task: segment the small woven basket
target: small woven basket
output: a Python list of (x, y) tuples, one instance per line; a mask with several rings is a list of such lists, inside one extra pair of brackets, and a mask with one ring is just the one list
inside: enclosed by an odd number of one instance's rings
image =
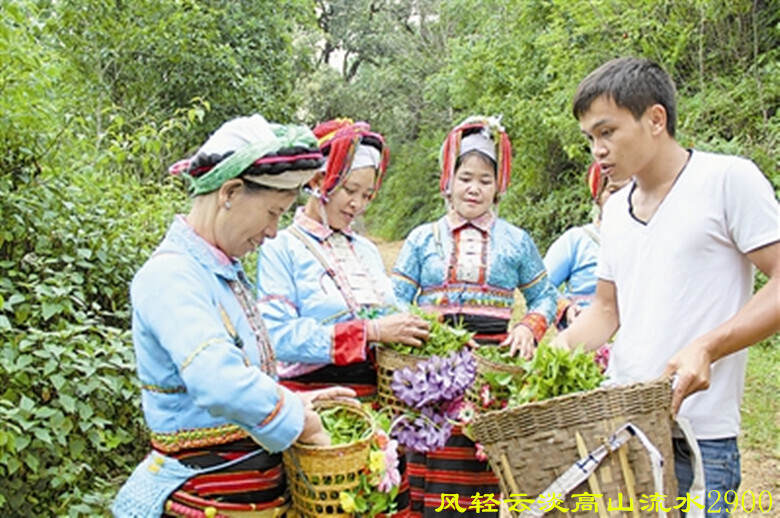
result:
[[(496, 362), (483, 357), (475, 352), (473, 355), (475, 359), (477, 370), (475, 381), (467, 391), (466, 398), (472, 402), (478, 409), (481, 408), (481, 399), (479, 394), (479, 390), (487, 381), (484, 376), (487, 373), (508, 373), (514, 376), (521, 376), (525, 375), (525, 370), (520, 366)], [(499, 388), (492, 390), (492, 397), (498, 400), (507, 400), (509, 396), (508, 389)], [(504, 346), (495, 346), (504, 349), (509, 350), (509, 345)]]
[(344, 512), (339, 503), (339, 495), (341, 491), (355, 489), (359, 484), (359, 474), (368, 466), (371, 439), (375, 431), (375, 424), (372, 417), (358, 405), (339, 401), (329, 401), (314, 402), (315, 409), (322, 409), (337, 406), (355, 413), (367, 421), (370, 425), (364, 437), (352, 443), (329, 446), (316, 446), (297, 443), (283, 452), (283, 459), (288, 485), (291, 491), (293, 509), (297, 517), (306, 518), (331, 517), (336, 518), (350, 518), (354, 514)]
[(418, 363), (425, 361), (429, 357), (400, 353), (387, 347), (379, 346), (376, 349), (377, 377), (377, 398), (382, 408), (387, 408), (396, 416), (410, 409), (405, 404), (396, 397), (391, 387), (394, 371), (408, 367), (414, 369)]
[[(605, 442), (616, 429), (629, 421), (641, 429), (665, 459), (663, 467), (663, 481), (667, 507), (671, 507), (677, 494), (677, 486), (673, 466), (671, 406), (671, 388), (668, 379), (651, 382), (591, 390), (507, 409), (478, 414), (471, 426), (476, 440), (482, 444), (488, 456), (491, 467), (500, 480), (501, 488), (505, 495), (522, 494), (534, 499), (574, 463)], [(554, 509), (544, 516), (580, 516), (585, 517), (644, 516), (639, 500), (641, 495), (652, 495), (655, 491), (651, 465), (646, 452), (638, 440), (631, 440), (615, 452), (610, 453), (590, 478), (572, 490), (560, 506), (569, 510), (565, 514)], [(602, 494), (601, 500), (597, 499), (599, 512), (578, 510), (577, 500), (571, 496), (580, 493)], [(607, 511), (609, 499), (616, 504), (620, 494), (625, 502), (632, 497), (637, 514)]]

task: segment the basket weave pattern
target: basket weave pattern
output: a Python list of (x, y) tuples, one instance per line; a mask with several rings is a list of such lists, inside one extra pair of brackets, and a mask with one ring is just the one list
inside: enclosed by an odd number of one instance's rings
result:
[[(525, 375), (525, 370), (519, 366), (496, 362), (485, 358), (477, 353), (473, 353), (477, 368), (476, 379), (470, 388), (466, 391), (466, 398), (476, 405), (477, 408), (481, 408), (481, 399), (479, 395), (480, 388), (487, 382), (483, 374), (491, 372), (502, 373), (509, 373), (515, 376), (521, 376)], [(502, 387), (493, 390), (491, 395), (494, 399), (501, 400), (507, 400), (509, 397), (509, 390)]]
[(330, 517), (337, 518), (349, 518), (354, 514), (344, 512), (339, 503), (339, 495), (341, 491), (355, 489), (359, 484), (359, 474), (367, 467), (370, 453), (370, 442), (374, 432), (374, 423), (370, 415), (358, 406), (347, 406), (342, 402), (321, 401), (315, 403), (315, 408), (324, 408), (337, 405), (355, 412), (370, 423), (369, 431), (364, 438), (349, 444), (329, 446), (315, 446), (296, 443), (283, 453), (284, 467), (291, 492), (293, 507), (297, 517), (306, 518)]
[[(669, 381), (658, 381), (618, 387), (604, 388), (563, 396), (499, 411), (477, 415), (471, 427), (477, 440), (484, 446), (493, 470), (499, 478), (503, 494), (522, 493), (533, 499), (583, 455), (578, 451), (577, 434), (581, 437), (589, 451), (601, 445), (621, 425), (630, 422), (639, 427), (660, 452), (665, 460), (663, 469), (664, 491), (667, 506), (675, 502), (677, 487), (674, 473), (671, 434), (671, 390)], [(646, 512), (640, 510), (639, 496), (654, 494), (652, 469), (646, 452), (638, 440), (631, 440), (620, 449), (627, 449), (628, 471), (622, 466), (617, 452), (608, 455), (594, 475), (603, 499), (600, 509), (606, 511), (609, 498), (617, 505), (619, 492), (626, 504), (633, 491), (638, 516), (644, 516)], [(556, 510), (544, 516), (578, 516), (599, 517), (599, 513), (591, 511), (574, 511), (578, 500), (570, 496), (579, 493), (595, 493), (587, 481), (571, 491), (561, 506), (569, 510), (566, 514)], [(605, 512), (606, 516), (631, 516), (631, 512)]]
[(393, 414), (397, 416), (409, 410), (406, 404), (399, 400), (395, 395), (391, 387), (394, 372), (407, 367), (414, 369), (418, 363), (428, 360), (427, 357), (413, 355), (400, 353), (389, 348), (380, 346), (376, 350), (377, 376), (377, 398), (382, 408), (387, 408), (392, 410)]

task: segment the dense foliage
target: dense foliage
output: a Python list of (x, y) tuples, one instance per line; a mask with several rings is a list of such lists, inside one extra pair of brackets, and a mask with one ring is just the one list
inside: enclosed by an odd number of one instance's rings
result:
[(778, 11), (771, 2), (746, 0), (621, 1), (501, 0), (493, 3), (476, 0), (358, 0), (206, 1), (0, 0), (0, 265), (0, 514), (11, 516), (101, 515), (114, 491), (146, 449), (129, 328), (128, 286), (133, 274), (157, 244), (173, 214), (187, 209), (187, 199), (180, 182), (166, 179), (165, 167), (190, 152), (227, 117), (258, 111), (272, 119), (312, 124), (337, 115), (365, 119), (386, 136), (393, 153), (387, 181), (365, 217), (372, 233), (399, 239), (416, 225), (444, 213), (437, 189), (437, 151), (448, 129), (470, 113), (501, 114), (515, 146), (513, 183), (501, 207), (501, 215), (528, 229), (542, 251), (566, 227), (586, 220), (589, 206), (582, 178), (590, 158), (569, 108), (576, 82), (603, 60), (628, 53), (658, 59), (673, 74), (679, 88), (679, 134), (682, 144), (742, 154), (753, 158), (778, 187)]
[[(500, 207), (500, 215), (528, 229), (542, 251), (567, 227), (588, 220), (589, 202), (583, 179), (590, 157), (571, 112), (571, 99), (578, 81), (604, 60), (623, 55), (645, 56), (660, 62), (677, 82), (679, 111), (678, 136), (683, 145), (746, 155), (753, 158), (778, 188), (777, 155), (780, 120), (777, 111), (780, 88), (778, 81), (777, 11), (769, 3), (740, 0), (661, 2), (655, 0), (570, 2), (546, 0), (507, 0), (495, 3), (473, 0), (445, 0), (428, 5), (430, 22), (414, 26), (398, 50), (400, 58), (366, 66), (346, 87), (352, 95), (340, 94), (343, 98), (368, 97), (368, 103), (354, 115), (371, 116), (375, 104), (381, 109), (373, 120), (378, 129), (389, 132), (395, 154), (386, 186), (371, 208), (370, 218), (374, 231), (388, 238), (402, 238), (414, 225), (443, 214), (443, 203), (437, 195), (437, 151), (448, 129), (471, 113), (501, 114), (514, 146), (513, 184)], [(387, 77), (404, 82), (396, 89), (392, 82), (375, 83)]]
[(180, 182), (166, 179), (165, 167), (193, 148), (222, 118), (259, 109), (273, 117), (287, 117), (295, 111), (293, 74), (299, 54), (291, 44), (295, 19), (304, 19), (305, 12), (291, 3), (273, 2), (275, 16), (259, 16), (273, 3), (269, 2), (3, 2), (0, 39), (0, 211), (4, 224), (0, 232), (0, 392), (0, 514), (7, 516), (95, 516), (107, 513), (109, 499), (148, 449), (129, 333), (128, 287), (132, 276), (160, 240), (173, 214), (185, 210), (188, 202)]

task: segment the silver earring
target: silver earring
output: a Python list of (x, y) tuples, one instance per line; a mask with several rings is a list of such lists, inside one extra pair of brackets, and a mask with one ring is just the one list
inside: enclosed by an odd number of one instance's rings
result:
[(225, 201), (224, 206), (226, 210), (229, 210), (231, 207), (231, 205), (229, 201)]

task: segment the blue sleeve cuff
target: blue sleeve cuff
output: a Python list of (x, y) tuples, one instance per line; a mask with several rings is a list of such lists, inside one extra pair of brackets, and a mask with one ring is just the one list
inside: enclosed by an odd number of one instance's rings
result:
[(285, 387), (279, 386), (279, 393), (284, 400), (278, 412), (269, 423), (255, 426), (248, 430), (254, 440), (271, 453), (282, 451), (291, 446), (302, 432), (304, 420), (304, 411), (303, 404), (299, 396)]

